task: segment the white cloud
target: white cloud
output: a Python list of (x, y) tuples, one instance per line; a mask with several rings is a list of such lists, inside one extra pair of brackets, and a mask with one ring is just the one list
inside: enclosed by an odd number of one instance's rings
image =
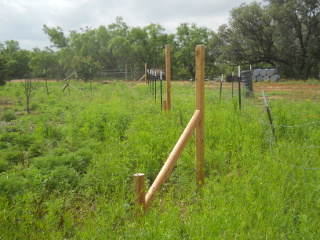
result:
[[(47, 36), (43, 33), (42, 28), (44, 24), (53, 27), (59, 26), (67, 32), (71, 30), (78, 30), (82, 27), (86, 26), (96, 28), (101, 25), (108, 25), (114, 22), (117, 16), (122, 16), (125, 22), (131, 27), (143, 27), (153, 23), (161, 24), (165, 28), (168, 33), (174, 33), (177, 27), (184, 22), (195, 23), (200, 27), (204, 26), (216, 31), (220, 25), (228, 22), (229, 12), (232, 8), (237, 7), (244, 1), (240, 0), (234, 0), (230, 1), (220, 0), (164, 0), (156, 3), (149, 0), (43, 0), (1, 0), (0, 5), (0, 44), (7, 40), (18, 40), (21, 48), (31, 49), (34, 47), (42, 47), (51, 45)], [(253, 2), (249, 0), (245, 2)]]

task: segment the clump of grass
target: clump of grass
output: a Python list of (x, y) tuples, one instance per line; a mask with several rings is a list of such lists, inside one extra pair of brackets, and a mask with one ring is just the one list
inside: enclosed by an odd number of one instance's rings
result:
[(17, 119), (17, 117), (14, 113), (14, 112), (10, 110), (6, 110), (6, 111), (2, 113), (1, 119), (4, 121), (9, 122)]

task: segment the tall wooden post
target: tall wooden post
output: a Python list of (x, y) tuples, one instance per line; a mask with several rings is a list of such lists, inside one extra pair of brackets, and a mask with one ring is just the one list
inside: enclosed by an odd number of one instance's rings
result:
[(171, 58), (170, 45), (166, 44), (168, 45), (165, 45), (166, 61), (166, 90), (167, 94), (166, 99), (167, 106), (166, 108), (169, 112), (171, 109), (171, 74)]
[(196, 128), (196, 183), (198, 187), (202, 186), (204, 183), (204, 92), (205, 58), (205, 49), (204, 45), (197, 45), (196, 48), (196, 110), (200, 110), (200, 120)]
[(144, 210), (145, 206), (145, 175), (142, 173), (136, 173), (138, 174), (134, 174), (134, 184), (136, 196), (135, 198), (136, 206), (136, 214), (138, 215)]

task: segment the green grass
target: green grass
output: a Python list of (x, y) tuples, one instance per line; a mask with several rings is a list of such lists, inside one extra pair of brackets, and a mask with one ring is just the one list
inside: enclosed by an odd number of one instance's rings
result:
[(0, 150), (0, 239), (315, 239), (319, 235), (320, 223), (320, 161), (320, 132), (319, 128), (320, 112), (317, 101), (278, 99), (269, 100), (275, 125), (276, 139), (272, 134), (262, 100), (256, 97), (243, 98), (242, 111), (238, 111), (238, 99), (225, 90), (220, 100), (219, 89), (206, 89), (205, 130), (205, 186), (197, 192), (195, 181), (195, 156), (194, 135), (187, 145), (174, 170), (156, 198), (149, 212), (140, 218), (134, 215), (133, 173), (145, 172), (147, 189), (155, 178), (195, 110), (195, 92), (193, 83), (172, 83), (172, 112), (161, 112), (159, 98), (155, 102), (148, 85), (117, 82), (104, 85), (92, 84), (92, 92), (89, 84), (72, 81), (70, 91), (62, 92), (63, 83), (49, 82), (50, 95), (46, 95), (45, 82), (40, 86), (31, 102), (33, 107), (30, 115), (26, 113), (21, 83), (9, 83), (0, 89), (0, 97), (11, 103), (1, 110)]

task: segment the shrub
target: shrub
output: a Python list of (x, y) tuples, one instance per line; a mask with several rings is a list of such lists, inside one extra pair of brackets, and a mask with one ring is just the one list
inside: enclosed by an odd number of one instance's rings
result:
[(7, 171), (9, 168), (9, 162), (3, 159), (0, 159), (0, 173)]
[(0, 157), (1, 155), (3, 159), (11, 164), (17, 164), (22, 162), (23, 160), (23, 158), (22, 151), (18, 149), (14, 148), (9, 148), (11, 149), (7, 149), (3, 151), (2, 150)]
[(70, 164), (71, 167), (75, 169), (78, 173), (82, 174), (86, 172), (89, 165), (90, 165), (92, 157), (92, 151), (91, 151), (88, 149), (80, 149), (74, 154), (72, 154), (68, 156), (66, 156), (66, 162)]
[(22, 177), (20, 172), (17, 173), (5, 174), (4, 174), (0, 176), (0, 193), (3, 193), (7, 195), (8, 196), (12, 197), (17, 194), (21, 194), (24, 192), (27, 180), (27, 179)]
[(15, 114), (10, 110), (8, 110), (4, 112), (1, 118), (3, 121), (9, 122), (13, 120), (16, 120), (17, 118)]
[(66, 191), (75, 189), (78, 185), (80, 179), (79, 175), (76, 171), (76, 170), (71, 167), (65, 166), (57, 166), (52, 172), (49, 176), (46, 182), (47, 184), (47, 189), (50, 191), (55, 190)]
[(44, 142), (36, 141), (30, 145), (28, 149), (28, 154), (30, 158), (37, 157), (38, 157), (42, 154), (43, 150), (43, 143)]
[(42, 172), (48, 173), (52, 169), (58, 166), (64, 165), (65, 164), (62, 157), (51, 155), (46, 155), (48, 156), (34, 158), (32, 161), (32, 165), (41, 170), (43, 170)]

